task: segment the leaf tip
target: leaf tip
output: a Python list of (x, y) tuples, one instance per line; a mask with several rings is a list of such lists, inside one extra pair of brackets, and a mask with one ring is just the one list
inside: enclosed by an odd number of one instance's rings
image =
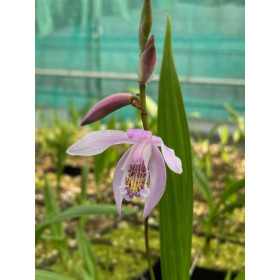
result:
[(167, 24), (167, 31), (171, 32), (169, 31), (171, 31), (171, 21), (170, 16), (167, 12), (166, 14)]
[(170, 17), (168, 13), (166, 13), (166, 17), (167, 21), (166, 26), (165, 43), (167, 43), (171, 48), (171, 21)]

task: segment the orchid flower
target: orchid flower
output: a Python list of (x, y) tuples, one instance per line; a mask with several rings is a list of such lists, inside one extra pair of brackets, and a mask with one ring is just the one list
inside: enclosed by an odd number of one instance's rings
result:
[[(134, 144), (124, 154), (118, 162), (113, 178), (113, 188), (115, 201), (117, 206), (118, 212), (121, 216), (121, 209), (123, 198), (130, 200), (134, 197), (141, 199), (145, 199), (145, 203), (144, 212), (142, 218), (145, 219), (160, 200), (164, 192), (166, 184), (166, 170), (164, 160), (172, 171), (182, 174), (182, 164), (180, 159), (175, 155), (174, 151), (165, 145), (160, 137), (153, 136), (151, 131), (139, 129), (128, 129), (126, 132), (115, 130), (94, 131), (89, 133), (66, 150), (68, 154), (75, 155), (90, 156), (100, 154), (110, 146), (117, 144)], [(161, 154), (158, 147), (161, 147)]]

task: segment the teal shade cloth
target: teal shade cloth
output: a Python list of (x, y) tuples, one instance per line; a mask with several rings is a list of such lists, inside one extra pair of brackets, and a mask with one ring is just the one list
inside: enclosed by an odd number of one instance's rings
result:
[[(90, 99), (98, 100), (113, 93), (122, 92), (128, 92), (129, 87), (138, 87), (137, 80), (128, 79), (71, 77), (52, 75), (38, 75), (39, 70), (85, 71), (120, 74), (136, 74), (139, 55), (138, 38), (138, 32), (142, 1), (128, 0), (59, 0), (36, 0), (35, 42), (36, 84), (36, 106), (43, 108), (69, 108), (70, 99), (79, 109)], [(173, 34), (172, 40), (175, 64), (179, 77), (207, 79), (210, 83), (181, 83), (186, 112), (198, 112), (201, 118), (217, 120), (228, 120), (229, 116), (224, 107), (224, 103), (228, 103), (242, 115), (245, 109), (245, 88), (244, 84), (245, 74), (245, 10), (244, 1), (199, 0), (193, 1), (153, 0), (153, 25), (152, 32), (155, 36), (158, 62), (158, 66), (155, 74), (158, 75), (161, 63), (163, 44), (166, 23), (165, 13), (169, 13), (171, 18)], [(147, 92), (153, 99), (157, 100), (158, 87), (155, 81), (148, 85)], [(134, 118), (135, 114), (131, 109), (125, 109), (120, 111), (123, 118)], [(218, 79), (219, 83), (212, 83), (213, 79)]]

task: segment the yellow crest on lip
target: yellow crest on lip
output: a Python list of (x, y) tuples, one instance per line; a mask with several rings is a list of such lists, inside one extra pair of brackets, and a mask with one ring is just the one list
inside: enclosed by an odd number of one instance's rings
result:
[(129, 196), (136, 196), (136, 197), (140, 196), (139, 192), (143, 189), (144, 189), (146, 181), (148, 181), (149, 178), (147, 170), (144, 164), (144, 162), (140, 163), (142, 164), (135, 163), (131, 164), (127, 174), (125, 180), (126, 187), (129, 194)]

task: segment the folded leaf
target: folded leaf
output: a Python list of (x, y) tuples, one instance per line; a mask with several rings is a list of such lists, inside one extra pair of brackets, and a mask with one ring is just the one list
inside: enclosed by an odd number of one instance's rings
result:
[(158, 103), (158, 133), (167, 146), (173, 149), (182, 162), (183, 173), (178, 175), (167, 169), (167, 183), (165, 192), (159, 204), (160, 216), (160, 232), (161, 254), (161, 265), (162, 279), (167, 280), (173, 279), (180, 280), (190, 279), (189, 271), (190, 267), (191, 257), (192, 223), (193, 215), (193, 189), (192, 164), (190, 138), (187, 119), (185, 112), (182, 94), (172, 55), (171, 38), (171, 29), (169, 16), (167, 16), (167, 26), (164, 45), (164, 50), (160, 75)]

